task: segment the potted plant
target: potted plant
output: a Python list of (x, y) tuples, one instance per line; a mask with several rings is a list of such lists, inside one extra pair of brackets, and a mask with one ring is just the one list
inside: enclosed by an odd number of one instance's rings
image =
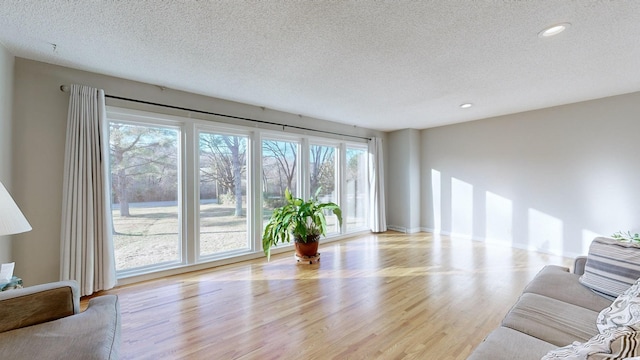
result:
[(306, 201), (300, 198), (293, 197), (289, 189), (285, 189), (285, 205), (274, 210), (272, 215), (264, 230), (263, 237), (263, 249), (268, 259), (270, 259), (270, 251), (272, 246), (277, 246), (279, 243), (290, 242), (292, 235), (295, 241), (296, 253), (299, 257), (311, 257), (317, 255), (318, 244), (320, 237), (326, 235), (327, 225), (326, 227), (325, 211), (332, 211), (336, 216), (340, 225), (342, 224), (341, 208), (333, 202), (322, 203), (318, 200), (319, 188), (313, 197)]

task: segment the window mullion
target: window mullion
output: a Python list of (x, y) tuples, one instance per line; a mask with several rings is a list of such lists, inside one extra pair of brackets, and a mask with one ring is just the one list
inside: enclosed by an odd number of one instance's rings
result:
[(199, 190), (197, 166), (196, 164), (198, 151), (196, 139), (197, 133), (194, 123), (189, 123), (184, 128), (184, 154), (182, 157), (184, 165), (183, 180), (184, 206), (183, 233), (183, 252), (182, 261), (188, 264), (193, 264), (197, 261), (199, 228), (199, 203), (198, 198)]
[[(340, 205), (341, 209), (345, 209), (346, 199), (346, 176), (345, 178), (346, 170), (346, 143), (340, 143), (338, 149), (338, 156), (337, 161), (338, 163), (336, 167), (336, 185), (337, 189), (336, 193), (338, 197), (336, 202)], [(340, 233), (343, 234), (346, 232), (346, 224), (347, 222), (345, 217), (343, 214), (343, 221), (340, 227)]]
[(299, 159), (299, 173), (300, 179), (299, 183), (301, 184), (298, 196), (307, 199), (311, 196), (310, 191), (310, 173), (309, 138), (302, 138), (300, 142), (300, 149), (298, 153)]
[(252, 222), (249, 231), (249, 238), (252, 239), (252, 250), (257, 251), (262, 251), (263, 208), (263, 196), (261, 179), (262, 175), (262, 137), (260, 131), (254, 131), (251, 135), (249, 143), (249, 157), (248, 161), (249, 181), (248, 188), (250, 189), (251, 201), (247, 203), (248, 216), (251, 216)]

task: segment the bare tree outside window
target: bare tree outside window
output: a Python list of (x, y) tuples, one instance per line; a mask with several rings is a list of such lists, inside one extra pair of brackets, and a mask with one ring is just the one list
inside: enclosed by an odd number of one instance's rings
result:
[(281, 205), (279, 200), (284, 199), (284, 193), (287, 188), (294, 194), (297, 194), (298, 154), (298, 143), (289, 141), (269, 140), (264, 140), (262, 143), (263, 165), (262, 169), (263, 189), (263, 194), (265, 202), (270, 209)]
[[(204, 133), (200, 135), (200, 149), (201, 163), (200, 167), (201, 175), (201, 184), (212, 183), (215, 185), (216, 197), (219, 203), (226, 201), (233, 201), (235, 204), (235, 216), (243, 216), (242, 200), (243, 194), (242, 179), (246, 174), (246, 158), (247, 142), (245, 138), (237, 136)], [(228, 195), (221, 197), (226, 200), (221, 200), (220, 194)], [(230, 199), (231, 194), (234, 199)]]
[(119, 123), (110, 123), (110, 145), (111, 167), (114, 202), (119, 204), (120, 216), (126, 217), (130, 216), (129, 205), (130, 201), (142, 202), (176, 200), (175, 185), (177, 172), (176, 155), (176, 130), (132, 125)]
[(324, 197), (323, 201), (328, 201), (335, 202), (336, 200), (333, 195), (335, 190), (335, 158), (336, 148), (329, 146), (312, 145), (310, 148), (310, 158), (309, 162), (310, 172), (310, 194), (315, 194), (318, 188), (321, 188), (319, 196)]

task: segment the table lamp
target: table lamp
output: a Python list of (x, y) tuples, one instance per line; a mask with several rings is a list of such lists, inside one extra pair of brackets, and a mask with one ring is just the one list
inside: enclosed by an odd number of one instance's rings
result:
[(0, 181), (0, 236), (20, 233), (30, 231), (32, 227), (22, 213), (2, 183)]

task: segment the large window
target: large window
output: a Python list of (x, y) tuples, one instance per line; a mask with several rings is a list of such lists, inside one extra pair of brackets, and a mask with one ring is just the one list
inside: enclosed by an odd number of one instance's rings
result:
[[(335, 146), (316, 145), (312, 144), (310, 147), (309, 167), (310, 187), (310, 196), (315, 196), (316, 192), (318, 199), (322, 202), (334, 202), (338, 204), (336, 180), (336, 160), (337, 150)], [(340, 230), (337, 218), (333, 213), (328, 212), (325, 214), (327, 222), (327, 234), (338, 233)]]
[(112, 199), (113, 233), (117, 270), (126, 270), (181, 261), (181, 251), (179, 173), (179, 150), (180, 129), (170, 127), (120, 122), (111, 122), (109, 139)]
[(367, 178), (368, 152), (366, 148), (348, 146), (346, 149), (346, 162), (344, 179), (346, 197), (342, 203), (342, 207), (345, 219), (346, 227), (347, 232), (365, 229), (367, 225), (369, 207), (368, 182)]
[(231, 125), (217, 122), (108, 107), (110, 158), (110, 178), (114, 242), (118, 275), (124, 277), (165, 269), (260, 252), (262, 231), (274, 208), (283, 205), (285, 189), (289, 189), (295, 196), (307, 198), (317, 193), (320, 201), (338, 203), (343, 209), (343, 227), (339, 226), (334, 214), (327, 214), (329, 237), (366, 229), (368, 208), (367, 193), (366, 144), (290, 134)]
[(288, 189), (295, 196), (301, 196), (298, 190), (299, 172), (299, 143), (295, 141), (265, 139), (262, 142), (262, 168), (261, 173), (263, 213), (263, 223), (269, 220), (274, 208), (284, 205), (284, 198), (285, 190)]
[(248, 137), (202, 131), (199, 135), (199, 168), (200, 172), (199, 203), (199, 220), (200, 225), (199, 236), (199, 256), (204, 256), (236, 250), (247, 250), (251, 247), (248, 235), (247, 198), (247, 159)]

